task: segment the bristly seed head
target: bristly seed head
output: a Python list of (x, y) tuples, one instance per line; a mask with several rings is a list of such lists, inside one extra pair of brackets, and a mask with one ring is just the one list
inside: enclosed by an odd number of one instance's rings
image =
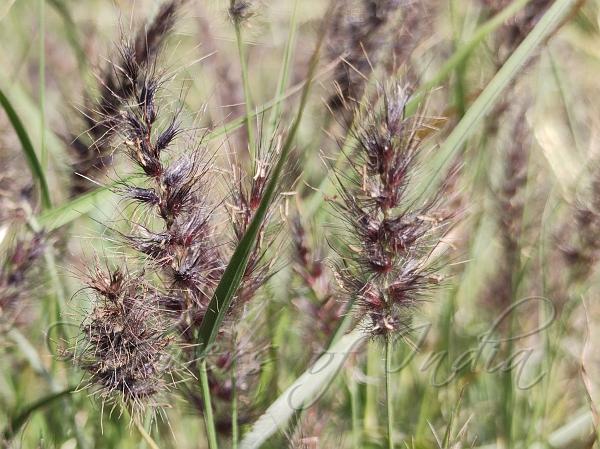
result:
[(148, 76), (155, 64), (162, 45), (172, 30), (179, 11), (186, 0), (166, 0), (161, 6), (157, 14), (152, 21), (139, 29), (134, 38), (125, 40), (119, 47), (117, 54), (100, 78), (100, 90), (98, 100), (88, 103), (83, 118), (88, 128), (86, 136), (71, 136), (69, 143), (78, 160), (74, 165), (75, 178), (74, 193), (80, 193), (90, 189), (90, 183), (82, 183), (82, 179), (92, 179), (105, 172), (112, 163), (113, 144), (114, 138), (118, 131), (122, 112), (126, 110), (129, 102), (137, 102), (141, 107), (146, 124), (151, 125), (156, 120), (157, 110), (154, 96), (158, 87), (155, 76)]
[(168, 349), (172, 339), (167, 334), (167, 325), (159, 310), (159, 294), (145, 282), (143, 276), (130, 274), (120, 270), (105, 272), (97, 268), (89, 275), (88, 285), (96, 293), (91, 312), (82, 325), (82, 332), (85, 346), (74, 360), (89, 373), (91, 383), (103, 400), (113, 401), (120, 397), (133, 412), (138, 412), (158, 393), (166, 388), (165, 378), (169, 370), (168, 364), (169, 360)]
[(389, 338), (395, 335), (402, 336), (408, 331), (415, 307), (439, 282), (435, 260), (431, 260), (431, 255), (447, 227), (449, 216), (439, 211), (439, 194), (424, 202), (415, 201), (409, 194), (415, 173), (417, 157), (423, 146), (423, 138), (432, 130), (426, 119), (418, 113), (408, 117), (404, 110), (410, 98), (409, 91), (398, 83), (381, 89), (373, 103), (366, 108), (367, 113), (355, 112), (359, 129), (355, 134), (357, 145), (349, 161), (352, 175), (339, 175), (339, 200), (333, 204), (337, 214), (345, 225), (347, 236), (337, 249), (345, 262), (337, 264), (337, 280), (347, 296), (356, 298), (356, 314), (371, 335)]

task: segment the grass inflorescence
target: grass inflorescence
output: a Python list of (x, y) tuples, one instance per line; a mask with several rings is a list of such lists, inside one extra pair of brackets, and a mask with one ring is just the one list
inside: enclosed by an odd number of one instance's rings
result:
[(597, 0), (452, 0), (446, 3), (408, 0), (286, 1), (278, 3), (238, 0), (210, 3), (187, 0), (120, 2), (44, 0), (1, 5), (0, 99), (0, 443), (1, 447), (120, 448), (375, 448), (583, 449), (597, 446), (597, 306), (595, 302), (600, 222), (595, 65), (600, 4)]

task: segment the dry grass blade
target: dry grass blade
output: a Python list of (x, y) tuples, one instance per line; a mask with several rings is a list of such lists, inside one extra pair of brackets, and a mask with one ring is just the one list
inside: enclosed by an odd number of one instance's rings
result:
[(240, 449), (257, 449), (274, 434), (278, 431), (282, 431), (294, 414), (314, 404), (337, 374), (350, 354), (357, 349), (365, 337), (361, 331), (355, 331), (344, 336), (336, 343), (286, 389), (258, 420), (254, 423), (251, 429), (244, 437), (240, 444)]

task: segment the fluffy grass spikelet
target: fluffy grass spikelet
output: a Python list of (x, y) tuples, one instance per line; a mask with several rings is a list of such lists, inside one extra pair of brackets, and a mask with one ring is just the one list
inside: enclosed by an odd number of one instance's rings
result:
[(340, 285), (347, 295), (355, 298), (355, 310), (357, 317), (366, 327), (369, 334), (387, 338), (393, 335), (403, 335), (408, 331), (415, 306), (439, 283), (436, 265), (431, 255), (448, 223), (448, 216), (439, 211), (439, 199), (437, 195), (426, 200), (411, 198), (410, 189), (417, 167), (417, 156), (424, 146), (423, 139), (432, 130), (426, 118), (419, 114), (406, 116), (405, 107), (410, 98), (407, 88), (399, 84), (381, 87), (373, 103), (364, 109), (368, 112), (355, 112), (360, 125), (355, 133), (356, 144), (348, 158), (352, 174), (339, 177), (339, 197), (333, 207), (345, 225), (346, 237), (338, 249), (342, 259), (337, 268), (337, 277)]

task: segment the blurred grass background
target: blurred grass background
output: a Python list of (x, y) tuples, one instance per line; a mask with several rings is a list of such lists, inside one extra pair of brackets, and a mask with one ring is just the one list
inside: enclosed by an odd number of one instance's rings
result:
[[(598, 337), (597, 275), (590, 260), (591, 275), (582, 282), (559, 282), (565, 275), (558, 250), (581, 231), (572, 227), (578, 203), (596, 200), (594, 184), (600, 177), (598, 163), (600, 34), (598, 1), (580, 4), (567, 22), (521, 69), (515, 83), (496, 101), (510, 112), (500, 114), (498, 109), (478, 122), (454, 163), (459, 169), (454, 186), (460, 194), (460, 221), (449, 237), (456, 248), (449, 284), (427, 303), (417, 321), (432, 324), (416, 354), (403, 369), (393, 375), (397, 447), (591, 448), (595, 445), (593, 403), (598, 399), (599, 354), (594, 343)], [(47, 175), (53, 206), (68, 202), (72, 160), (63, 137), (78, 132), (77, 109), (83, 107), (85, 91), (94, 91), (97, 76), (114, 50), (114, 43), (153, 15), (160, 3), (154, 1), (5, 0), (0, 6), (0, 86), (23, 121)], [(118, 219), (116, 198), (105, 194), (89, 204), (90, 213), (55, 231), (65, 235), (53, 278), (50, 268), (42, 273), (32, 296), (35, 311), (19, 333), (2, 336), (0, 379), (0, 429), (31, 403), (55, 389), (81, 380), (81, 373), (52, 355), (54, 344), (47, 345), (47, 330), (56, 320), (51, 306), (58, 289), (67, 300), (61, 319), (76, 326), (86, 297), (78, 293), (77, 270), (89, 264), (95, 252), (112, 258), (118, 251), (103, 223)], [(169, 100), (184, 107), (182, 117), (189, 126), (217, 127), (244, 114), (241, 74), (234, 29), (227, 16), (228, 1), (189, 2), (161, 57), (164, 66), (176, 76), (169, 88)], [(307, 437), (319, 435), (314, 447), (384, 447), (385, 424), (378, 410), (383, 408), (381, 346), (371, 342), (351, 356), (319, 402), (297, 417), (297, 426)], [(56, 401), (32, 415), (10, 447), (46, 447), (143, 448), (149, 445), (118, 411), (105, 410), (83, 390), (69, 400)], [(268, 328), (257, 331), (276, 346), (276, 391), (266, 389), (256, 401), (269, 404), (306, 369), (322, 348), (306, 345), (305, 327), (296, 305), (302, 290), (291, 266), (288, 246), (279, 271), (263, 293), (270, 312)], [(431, 17), (407, 64), (417, 77), (416, 86), (434, 78), (451, 56), (470, 43), (489, 15), (485, 2), (453, 0), (430, 3)], [(331, 67), (324, 60), (295, 144), (295, 161), (304, 178), (290, 188), (299, 191), (289, 207), (305, 211), (315, 194), (309, 186), (318, 186), (328, 174), (322, 157), (336, 157), (342, 127), (336, 126), (324, 103), (333, 91)], [(259, 107), (274, 98), (294, 9), (294, 1), (264, 2), (254, 5), (255, 14), (243, 27), (252, 103)], [(505, 36), (498, 29), (487, 35), (452, 73), (432, 86), (427, 113), (445, 117), (437, 141), (442, 142), (497, 71)], [(495, 349), (487, 344), (475, 369), (461, 363), (478, 354), (482, 336), (499, 316), (496, 302), (508, 287), (511, 300), (546, 297), (553, 305), (533, 299), (514, 315), (510, 325), (516, 334), (537, 328), (556, 309), (557, 316), (547, 328), (513, 343), (525, 362), (508, 375), (485, 360)], [(508, 283), (502, 273), (504, 241), (511, 208), (498, 206), (506, 176), (505, 164), (515, 139), (515, 123), (526, 120), (524, 183), (515, 202), (522, 203), (522, 217), (508, 230), (518, 244)], [(164, 411), (168, 419), (147, 428), (160, 448), (206, 448), (202, 420), (174, 395)], [(303, 81), (327, 3), (320, 0), (299, 0), (295, 16), (297, 28), (288, 90)], [(5, 115), (0, 114), (0, 153), (4, 164), (23, 178), (30, 178), (16, 136)], [(305, 218), (325, 256), (330, 252), (323, 232), (333, 229), (327, 203), (319, 202), (316, 212)], [(221, 144), (238, 152), (241, 132), (227, 131), (228, 143), (219, 137), (210, 143), (216, 150)], [(264, 447), (285, 447), (294, 436), (293, 426), (270, 439)], [(282, 104), (285, 128), (297, 105), (298, 95), (291, 95)], [(434, 147), (424, 169), (424, 183), (436, 165)], [(397, 363), (412, 351), (403, 344), (394, 356)], [(540, 375), (541, 380), (528, 389), (519, 389), (517, 382), (528, 383)], [(116, 179), (126, 162), (121, 161), (108, 178)], [(16, 231), (3, 224), (3, 236)], [(524, 103), (528, 113), (519, 116)]]

